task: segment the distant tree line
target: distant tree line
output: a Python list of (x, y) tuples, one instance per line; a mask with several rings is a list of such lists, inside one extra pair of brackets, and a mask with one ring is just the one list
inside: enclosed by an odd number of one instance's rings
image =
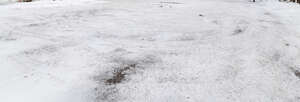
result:
[[(287, 2), (291, 2), (300, 3), (300, 0), (280, 0), (278, 1)], [(257, 0), (250, 0), (253, 2), (259, 1)]]
[(18, 0), (18, 2), (32, 2), (32, 0)]
[(300, 0), (278, 0), (280, 1), (293, 2), (300, 3)]

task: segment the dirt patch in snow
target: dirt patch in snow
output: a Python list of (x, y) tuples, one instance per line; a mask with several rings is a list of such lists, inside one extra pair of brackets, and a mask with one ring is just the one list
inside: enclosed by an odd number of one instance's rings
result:
[(297, 67), (290, 67), (290, 69), (293, 73), (294, 75), (300, 79), (300, 72)]
[(108, 54), (111, 60), (106, 62), (111, 64), (110, 68), (106, 68), (108, 69), (112, 69), (104, 73), (99, 73), (99, 75), (94, 78), (98, 85), (95, 89), (96, 97), (96, 98), (95, 102), (116, 102), (118, 101), (126, 98), (124, 94), (121, 90), (122, 86), (126, 85), (129, 81), (134, 80), (134, 75), (138, 74), (142, 74), (146, 68), (151, 68), (152, 65), (154, 65), (160, 61), (160, 60), (155, 54), (135, 53), (125, 50), (127, 49), (121, 49), (119, 48), (115, 50)]
[(296, 70), (294, 71), (295, 77), (296, 75), (299, 79), (300, 77), (300, 71)]
[(237, 20), (237, 25), (238, 25), (234, 30), (232, 35), (238, 35), (244, 33), (247, 29), (250, 23), (247, 21), (243, 20), (239, 20), (238, 22)]
[(120, 83), (125, 80), (126, 75), (131, 73), (128, 71), (133, 70), (137, 69), (136, 68), (136, 64), (132, 64), (130, 65), (129, 65), (115, 71), (114, 70), (113, 77), (106, 80), (105, 83), (109, 85), (117, 84)]
[(239, 29), (235, 29), (233, 35), (237, 35), (243, 33), (245, 31), (243, 29), (237, 28)]

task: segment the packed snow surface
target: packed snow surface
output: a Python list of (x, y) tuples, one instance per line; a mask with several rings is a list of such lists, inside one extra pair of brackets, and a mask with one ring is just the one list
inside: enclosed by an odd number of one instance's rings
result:
[(258, 2), (254, 3), (247, 0), (54, 0), (43, 0), (26, 3), (13, 3), (13, 0), (1, 0), (0, 5), (0, 102), (300, 102), (300, 6), (292, 3)]

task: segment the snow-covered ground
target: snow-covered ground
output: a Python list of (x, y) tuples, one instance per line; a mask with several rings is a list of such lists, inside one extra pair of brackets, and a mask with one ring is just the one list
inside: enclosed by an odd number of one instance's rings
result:
[(0, 102), (300, 102), (300, 29), (300, 6), (295, 4), (287, 3), (261, 2), (253, 3), (246, 0), (55, 0), (42, 0), (28, 3), (0, 3)]

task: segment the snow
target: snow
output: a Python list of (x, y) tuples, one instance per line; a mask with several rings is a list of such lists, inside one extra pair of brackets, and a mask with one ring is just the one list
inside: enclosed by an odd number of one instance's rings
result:
[[(247, 0), (74, 0), (43, 0), (26, 3), (7, 3), (6, 0), (1, 0), (0, 13), (0, 102), (300, 102), (300, 29), (300, 6), (292, 3), (266, 2), (258, 2), (254, 3)], [(114, 80), (115, 82), (107, 81)]]

